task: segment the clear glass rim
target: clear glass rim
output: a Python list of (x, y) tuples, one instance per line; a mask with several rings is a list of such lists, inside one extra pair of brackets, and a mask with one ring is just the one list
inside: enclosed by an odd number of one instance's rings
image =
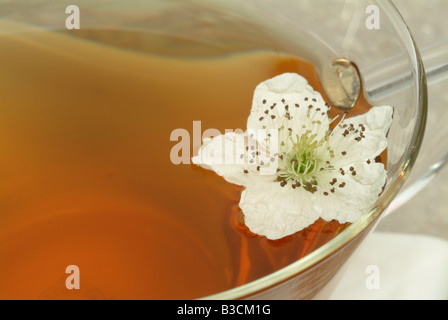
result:
[(415, 99), (420, 107), (417, 111), (417, 119), (410, 145), (405, 153), (404, 160), (401, 165), (399, 177), (390, 183), (389, 187), (385, 191), (372, 209), (351, 225), (339, 235), (311, 253), (295, 262), (277, 271), (249, 283), (218, 293), (206, 296), (199, 299), (220, 300), (227, 300), (242, 299), (286, 281), (312, 267), (341, 249), (355, 238), (370, 225), (386, 210), (405, 182), (414, 164), (421, 146), (425, 130), (427, 114), (427, 87), (425, 74), (422, 60), (408, 27), (397, 9), (390, 0), (376, 0), (390, 15), (393, 19), (397, 21), (397, 26), (405, 37), (402, 39), (406, 45), (406, 48), (415, 72), (414, 83), (417, 89), (415, 93)]

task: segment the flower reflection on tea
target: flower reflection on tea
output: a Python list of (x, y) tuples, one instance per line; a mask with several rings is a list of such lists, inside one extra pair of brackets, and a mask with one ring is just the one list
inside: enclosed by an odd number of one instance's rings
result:
[(243, 134), (229, 133), (204, 140), (197, 156), (192, 158), (193, 163), (215, 172), (231, 183), (245, 186), (239, 205), (244, 215), (244, 222), (253, 233), (265, 236), (270, 239), (278, 239), (304, 229), (320, 218), (330, 221), (335, 219), (342, 223), (353, 222), (376, 201), (385, 183), (387, 174), (383, 164), (374, 160), (387, 146), (386, 136), (392, 122), (393, 108), (389, 106), (373, 107), (367, 113), (353, 117), (341, 119), (334, 128), (330, 129), (331, 123), (336, 120), (329, 117), (329, 107), (318, 92), (314, 91), (304, 78), (294, 73), (285, 73), (259, 84), (254, 93), (252, 109), (247, 122), (247, 131)]

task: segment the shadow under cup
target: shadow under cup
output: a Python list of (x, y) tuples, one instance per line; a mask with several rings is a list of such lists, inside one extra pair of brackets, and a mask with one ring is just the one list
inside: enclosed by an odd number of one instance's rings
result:
[[(333, 59), (344, 57), (354, 62), (359, 69), (363, 82), (363, 94), (371, 105), (390, 105), (394, 107), (394, 120), (388, 136), (388, 148), (387, 161), (388, 177), (385, 189), (372, 209), (335, 238), (301, 259), (280, 270), (241, 286), (205, 297), (216, 299), (298, 299), (325, 298), (338, 273), (357, 247), (374, 227), (379, 218), (403, 185), (417, 157), (424, 131), (427, 103), (425, 78), (421, 61), (408, 30), (400, 15), (389, 1), (330, 1), (324, 0), (302, 1), (180, 1), (128, 1), (125, 6), (118, 1), (78, 1), (81, 12), (81, 29), (76, 31), (78, 37), (139, 52), (184, 59), (212, 59), (227, 55), (258, 51), (289, 55), (311, 62), (319, 73)], [(145, 225), (152, 224), (147, 232), (169, 223), (172, 232), (185, 233), (186, 239), (205, 225), (212, 227), (205, 216), (203, 224), (193, 224), (187, 216), (180, 222), (166, 222), (163, 216), (148, 220), (144, 213), (147, 208), (125, 196), (133, 190), (115, 188), (106, 178), (113, 178), (106, 165), (102, 173), (106, 179), (96, 185), (93, 181), (83, 194), (76, 194), (54, 199), (52, 204), (42, 201), (39, 207), (43, 213), (48, 206), (69, 201), (72, 205), (65, 214), (74, 218), (66, 222), (66, 230), (76, 230), (78, 210), (77, 203), (90, 203), (92, 211), (111, 211), (132, 207), (133, 223), (124, 225), (128, 230), (122, 235), (135, 233), (135, 241), (149, 241), (138, 237), (145, 232)], [(27, 9), (19, 5), (0, 11), (12, 14), (14, 24), (19, 23), (21, 28), (59, 29), (63, 20), (60, 14), (65, 8), (50, 1), (42, 1), (40, 9), (45, 15), (26, 15)], [(100, 239), (95, 236), (95, 227), (109, 228), (102, 215), (89, 221), (90, 241), (98, 247), (87, 254), (87, 259), (98, 259), (107, 255), (113, 263), (125, 265), (134, 258), (132, 250), (126, 253), (129, 261), (116, 256), (117, 252), (127, 251), (120, 247), (120, 238)], [(9, 241), (22, 232), (32, 233), (39, 238), (39, 226), (43, 223), (48, 227), (55, 219), (47, 221), (44, 214), (28, 220), (14, 233), (0, 235), (1, 241)], [(122, 141), (130, 138), (124, 133), (128, 129), (143, 126), (144, 118), (152, 113), (134, 115), (132, 124), (126, 123), (115, 129), (121, 133), (113, 138)], [(106, 283), (99, 290), (95, 285), (85, 286), (83, 298), (110, 298), (106, 293), (110, 285)], [(40, 293), (41, 298), (51, 298), (64, 291), (65, 276), (63, 272), (55, 281), (61, 278), (62, 285), (49, 286), (48, 291)], [(14, 191), (27, 183), (27, 176), (23, 175), (9, 183), (9, 196), (14, 198)], [(405, 79), (398, 91), (391, 95), (387, 84), (398, 75)], [(371, 68), (398, 55), (400, 62), (383, 70)], [(97, 153), (99, 146), (107, 151), (102, 141), (97, 140), (83, 149), (91, 155)], [(77, 236), (60, 229), (60, 247), (70, 248), (72, 242), (61, 239)], [(5, 35), (20, 26), (7, 24), (9, 14), (5, 14), (6, 21), (0, 27), (0, 32)], [(114, 69), (113, 58), (97, 54), (96, 59), (104, 61), (102, 67)], [(141, 146), (135, 141), (129, 143), (129, 157), (137, 157)], [(48, 179), (55, 178), (53, 186), (56, 190), (63, 173), (48, 172)], [(162, 128), (153, 122), (154, 135), (162, 133), (168, 137), (171, 128)], [(114, 244), (118, 251), (101, 252), (101, 242)], [(96, 122), (104, 116), (111, 117), (107, 110), (100, 110), (91, 115)], [(86, 138), (97, 133), (87, 125), (79, 132)], [(376, 11), (380, 25), (372, 27), (367, 22)], [(125, 62), (138, 73), (140, 60)], [(218, 250), (224, 243), (217, 238), (210, 246)], [(210, 261), (197, 261), (206, 274)], [(129, 97), (131, 104), (145, 98), (137, 94)], [(186, 259), (192, 259), (187, 247), (180, 247)], [(125, 31), (104, 36), (103, 30), (116, 30)], [(5, 224), (20, 218), (20, 216), (2, 218)], [(159, 152), (162, 159), (170, 152), (168, 146)], [(95, 168), (97, 158), (90, 156), (89, 163)], [(155, 185), (147, 188), (148, 192), (160, 192)], [(147, 152), (142, 152), (142, 157), (159, 157)], [(154, 74), (155, 78), (168, 81), (162, 74)], [(78, 168), (83, 175), (92, 168)], [(112, 84), (119, 94), (121, 84)], [(151, 242), (157, 245), (161, 239), (151, 238)], [(18, 19), (14, 12), (22, 12), (23, 18)], [(170, 163), (157, 169), (166, 171)], [(74, 178), (70, 186), (81, 182)], [(54, 268), (46, 273), (61, 272)], [(72, 82), (72, 88), (83, 85)], [(158, 250), (165, 250), (161, 241)], [(145, 183), (136, 179), (132, 184)], [(67, 267), (75, 262), (66, 260)], [(50, 79), (48, 84), (61, 79)], [(142, 174), (151, 175), (150, 169)], [(77, 167), (75, 163), (65, 169)], [(177, 208), (174, 197), (172, 207)], [(137, 279), (142, 275), (129, 275)], [(26, 202), (35, 196), (31, 193)], [(43, 255), (40, 259), (52, 259)], [(189, 113), (184, 109), (180, 115)], [(96, 99), (93, 91), (91, 98)], [(3, 182), (3, 189), (8, 188)], [(187, 232), (183, 225), (188, 225)]]

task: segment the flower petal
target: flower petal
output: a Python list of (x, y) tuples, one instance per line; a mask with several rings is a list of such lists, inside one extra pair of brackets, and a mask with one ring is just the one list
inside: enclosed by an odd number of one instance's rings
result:
[(239, 205), (244, 214), (245, 223), (250, 230), (254, 233), (265, 236), (269, 239), (273, 240), (281, 238), (301, 230), (307, 227), (316, 221), (319, 217), (316, 211), (312, 209), (310, 198), (311, 194), (303, 189), (294, 189), (289, 185), (283, 187), (277, 182), (266, 182), (248, 186), (242, 193)]
[(199, 150), (198, 155), (192, 158), (193, 163), (206, 169), (214, 171), (228, 182), (239, 185), (248, 185), (264, 181), (274, 181), (276, 177), (277, 162), (275, 158), (271, 156), (263, 141), (259, 142), (246, 133), (240, 134), (230, 132), (216, 137), (204, 139), (202, 146)]
[(317, 141), (327, 134), (329, 128), (328, 107), (319, 92), (315, 91), (308, 84), (306, 79), (299, 75), (294, 73), (286, 73), (260, 83), (255, 89), (251, 111), (247, 123), (247, 128), (256, 129), (279, 129), (279, 137), (281, 141), (288, 141), (288, 136), (300, 136), (306, 132), (310, 134), (316, 134)]
[(342, 223), (353, 222), (360, 217), (360, 215), (370, 209), (377, 199), (382, 190), (387, 178), (387, 173), (382, 163), (377, 163), (370, 160), (353, 163), (341, 168), (344, 175), (340, 172), (331, 179), (332, 184), (321, 192), (313, 194), (313, 207), (320, 215), (324, 219), (328, 221), (335, 219)]
[(365, 160), (374, 158), (387, 148), (387, 133), (392, 123), (393, 109), (391, 106), (380, 106), (378, 107), (373, 107), (366, 113), (350, 118), (344, 120), (338, 124), (331, 134), (329, 143), (339, 158), (335, 161), (335, 165), (339, 166), (353, 162)]

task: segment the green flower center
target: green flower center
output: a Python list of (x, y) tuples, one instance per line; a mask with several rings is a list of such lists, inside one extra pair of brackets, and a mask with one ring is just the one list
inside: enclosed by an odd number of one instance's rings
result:
[(289, 150), (284, 150), (283, 154), (280, 158), (278, 174), (278, 181), (280, 181), (283, 186), (287, 183), (291, 183), (293, 188), (302, 187), (306, 190), (313, 193), (317, 191), (318, 183), (317, 177), (319, 172), (327, 167), (324, 162), (317, 154), (317, 150), (325, 143), (327, 137), (320, 140), (316, 140), (317, 134), (304, 133), (302, 136), (290, 137), (290, 144), (284, 144), (290, 146)]
[(312, 152), (308, 151), (309, 152), (305, 152), (300, 155), (294, 155), (290, 161), (291, 163), (291, 170), (297, 174), (298, 176), (307, 175), (313, 172), (317, 166), (317, 162)]

